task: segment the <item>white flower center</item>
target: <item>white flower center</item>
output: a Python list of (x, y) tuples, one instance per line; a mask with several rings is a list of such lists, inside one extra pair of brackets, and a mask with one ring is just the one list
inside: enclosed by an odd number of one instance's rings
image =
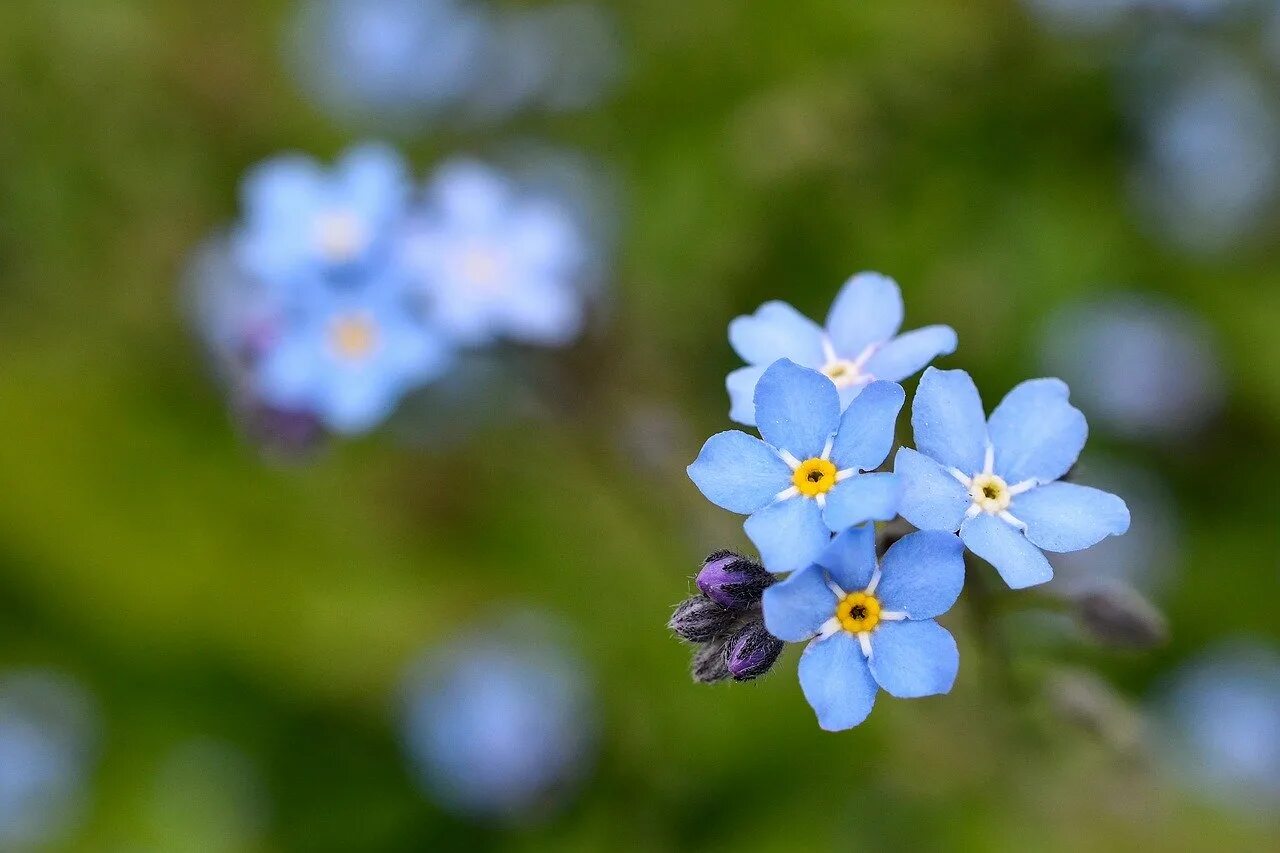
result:
[(331, 263), (340, 263), (352, 260), (363, 250), (367, 242), (367, 232), (363, 224), (357, 216), (349, 211), (341, 210), (333, 210), (321, 215), (317, 219), (315, 225), (315, 238), (321, 254)]
[(866, 384), (873, 380), (874, 376), (862, 370), (879, 345), (873, 344), (868, 346), (854, 359), (841, 358), (836, 352), (829, 338), (824, 335), (822, 342), (825, 362), (819, 370), (840, 389)]
[(989, 444), (986, 449), (983, 470), (970, 476), (957, 468), (948, 469), (954, 478), (967, 489), (972, 502), (966, 514), (969, 519), (984, 513), (996, 516), (1015, 527), (1025, 530), (1026, 524), (1008, 511), (1013, 498), (1039, 485), (1036, 480), (1030, 479), (1011, 485), (994, 472), (994, 448)]
[(994, 474), (978, 474), (971, 479), (969, 485), (969, 492), (975, 506), (979, 507), (984, 512), (996, 514), (1007, 509), (1012, 499), (1007, 483), (1000, 477)]

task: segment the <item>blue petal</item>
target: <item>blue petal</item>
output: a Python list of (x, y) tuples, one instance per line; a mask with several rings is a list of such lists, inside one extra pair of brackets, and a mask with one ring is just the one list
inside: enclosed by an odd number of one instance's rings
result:
[(861, 591), (867, 589), (876, 567), (875, 526), (869, 524), (852, 528), (836, 537), (817, 559), (817, 564), (825, 569), (835, 583), (846, 592)]
[(881, 472), (855, 475), (839, 483), (827, 494), (823, 517), (827, 525), (834, 533), (868, 521), (887, 521), (898, 515), (901, 496), (901, 486), (896, 476), (889, 472)]
[(409, 190), (406, 165), (402, 157), (395, 149), (383, 144), (370, 143), (351, 148), (342, 158), (338, 167), (338, 175), (343, 185), (346, 203), (360, 216), (370, 223), (379, 223), (398, 212), (400, 207), (407, 201)]
[(871, 636), (872, 652), (868, 667), (879, 686), (897, 698), (914, 698), (949, 693), (958, 674), (959, 661), (958, 649), (952, 635), (933, 620), (881, 622)]
[(761, 305), (754, 314), (736, 317), (729, 325), (729, 340), (736, 352), (749, 364), (766, 366), (781, 358), (787, 358), (802, 365), (813, 367), (821, 366), (825, 361), (822, 346), (822, 331), (818, 325), (784, 302), (772, 301)]
[(820, 456), (828, 438), (838, 429), (840, 415), (839, 396), (834, 384), (822, 374), (783, 359), (773, 363), (764, 373), (756, 387), (755, 402), (757, 426), (764, 440), (777, 449), (788, 451), (801, 460)]
[(954, 467), (969, 476), (982, 470), (987, 443), (987, 431), (981, 399), (971, 377), (963, 370), (941, 370), (931, 367), (925, 370), (913, 401), (912, 421), (916, 450), (947, 467)]
[(827, 584), (822, 566), (812, 565), (790, 575), (787, 579), (766, 589), (763, 598), (763, 614), (766, 628), (774, 637), (789, 642), (801, 642), (816, 635), (824, 622), (834, 615), (837, 599)]
[(1027, 525), (1026, 538), (1039, 547), (1052, 552), (1070, 552), (1090, 547), (1109, 535), (1121, 535), (1127, 531), (1130, 523), (1129, 509), (1123, 499), (1104, 491), (1072, 483), (1055, 482), (1034, 488), (1014, 498), (1009, 511)]
[(967, 489), (948, 471), (932, 459), (909, 448), (900, 448), (895, 458), (894, 470), (901, 480), (902, 495), (899, 510), (903, 518), (918, 528), (953, 532), (958, 530), (972, 501)]
[(791, 471), (771, 448), (758, 439), (739, 431), (727, 431), (712, 436), (704, 445), (698, 457), (687, 469), (690, 478), (711, 502), (733, 512), (749, 514), (769, 504), (778, 494), (790, 485)]
[(934, 618), (948, 611), (958, 598), (964, 583), (964, 545), (955, 534), (938, 531), (918, 531), (907, 535), (891, 546), (881, 560), (882, 577), (876, 594), (885, 610), (904, 611), (914, 620)]
[(854, 276), (846, 282), (834, 302), (827, 318), (826, 330), (836, 351), (843, 358), (855, 358), (870, 345), (883, 343), (890, 340), (901, 326), (903, 315), (903, 303), (899, 288), (894, 280), (878, 273), (864, 272)]
[(799, 570), (815, 562), (830, 541), (830, 534), (821, 517), (821, 513), (814, 500), (797, 497), (776, 502), (751, 515), (744, 524), (745, 531), (757, 548), (763, 563), (770, 571), (779, 573)]
[(349, 374), (333, 377), (326, 389), (320, 407), (320, 413), (326, 425), (336, 432), (346, 434), (358, 434), (368, 431), (386, 419), (394, 410), (404, 389), (403, 384), (387, 374), (373, 374), (369, 371), (357, 371)]
[(993, 565), (1010, 588), (1019, 589), (1047, 582), (1052, 578), (1052, 568), (1042, 552), (1024, 536), (1022, 532), (996, 517), (984, 513), (963, 522), (960, 532), (961, 539), (971, 551)]
[(817, 714), (820, 727), (829, 731), (840, 731), (855, 727), (866, 719), (872, 709), (878, 689), (856, 639), (842, 630), (827, 639), (813, 642), (805, 650), (800, 660), (798, 670), (801, 687), (806, 698)]
[(943, 325), (934, 325), (908, 332), (892, 340), (880, 347), (864, 366), (866, 372), (878, 379), (900, 381), (923, 369), (936, 357), (953, 353), (957, 346), (957, 335), (951, 327)]
[(1031, 479), (1046, 483), (1056, 480), (1065, 474), (1077, 460), (1087, 438), (1087, 424), (1082, 413), (1068, 403), (1069, 388), (1058, 379), (1037, 379), (1023, 382), (1010, 391), (992, 413), (988, 426), (991, 440), (995, 450), (995, 472), (1011, 484)]
[(729, 393), (731, 405), (729, 416), (732, 421), (748, 426), (756, 426), (754, 397), (755, 389), (766, 368), (761, 366), (746, 366), (730, 372), (726, 379), (726, 387)]
[(895, 382), (877, 381), (869, 384), (852, 402), (842, 416), (833, 444), (830, 459), (841, 469), (873, 470), (883, 463), (894, 443), (896, 420), (905, 400), (905, 391)]
[(273, 223), (302, 218), (318, 209), (322, 204), (325, 182), (325, 172), (314, 160), (298, 155), (284, 155), (267, 161), (254, 167), (243, 180), (241, 187), (242, 204), (251, 218), (265, 218)]

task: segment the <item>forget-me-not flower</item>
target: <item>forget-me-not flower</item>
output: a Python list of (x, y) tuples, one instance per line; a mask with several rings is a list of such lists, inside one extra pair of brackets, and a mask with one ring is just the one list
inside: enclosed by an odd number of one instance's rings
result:
[(863, 473), (881, 466), (893, 445), (895, 422), (906, 397), (900, 385), (886, 381), (871, 382), (842, 414), (837, 388), (821, 374), (782, 358), (765, 371), (755, 390), (755, 406), (761, 439), (739, 431), (726, 431), (710, 437), (687, 473), (707, 498), (727, 510), (750, 515), (744, 526), (769, 571), (788, 572), (811, 565), (828, 543), (832, 534), (869, 520), (889, 520), (898, 513), (899, 487), (892, 473)]
[(405, 212), (410, 190), (404, 162), (394, 149), (376, 144), (367, 144), (350, 149), (331, 170), (302, 155), (287, 155), (269, 160), (252, 170), (242, 185), (244, 216), (233, 237), (235, 255), (246, 270), (271, 286), (289, 288), (317, 273), (345, 273), (378, 258), (388, 247)]
[(778, 301), (765, 302), (753, 315), (736, 317), (729, 325), (729, 337), (733, 348), (749, 365), (729, 373), (726, 382), (731, 402), (730, 419), (746, 425), (755, 425), (754, 389), (766, 369), (776, 360), (784, 357), (825, 374), (839, 390), (841, 408), (845, 408), (873, 380), (901, 381), (925, 367), (933, 358), (954, 352), (958, 337), (950, 326), (934, 325), (898, 335), (904, 312), (900, 289), (894, 280), (878, 273), (862, 272), (848, 280), (833, 303), (824, 329), (786, 303)]
[(1130, 514), (1124, 501), (1112, 494), (1089, 487), (1057, 481), (1074, 465), (1088, 437), (1084, 414), (1068, 403), (1069, 388), (1058, 379), (1034, 379), (1015, 386), (986, 420), (978, 391), (966, 371), (928, 368), (923, 375), (913, 402), (912, 420), (916, 449), (900, 448), (895, 459), (895, 471), (902, 480), (901, 516), (920, 529), (956, 531), (970, 550), (992, 564), (1011, 588), (1022, 588), (1050, 581), (1053, 569), (1042, 551), (1069, 552), (1089, 547), (1109, 535), (1121, 535), (1129, 528)]
[(951, 533), (917, 530), (892, 545), (877, 566), (873, 524), (851, 529), (837, 537), (815, 563), (765, 590), (763, 604), (764, 623), (771, 634), (790, 643), (811, 640), (799, 662), (799, 677), (805, 697), (816, 712), (821, 728), (837, 732), (860, 724), (871, 712), (879, 688), (899, 698), (914, 698), (950, 692), (958, 671), (959, 657), (954, 637), (934, 620), (951, 608), (959, 596), (964, 580), (963, 544)]
[(451, 350), (443, 339), (413, 310), (404, 286), (390, 273), (348, 291), (317, 285), (307, 303), (279, 329), (276, 339), (255, 365), (255, 390), (265, 402), (282, 408), (315, 412), (334, 432), (362, 433), (388, 416), (404, 393), (437, 377), (450, 365)]
[(435, 320), (452, 337), (462, 344), (481, 345), (502, 338), (533, 344), (562, 345), (578, 336), (584, 317), (584, 298), (579, 286), (588, 255), (583, 234), (567, 207), (548, 198), (527, 196), (501, 173), (475, 162), (459, 161), (443, 166), (430, 186), (428, 202), (418, 221), (411, 226), (402, 249), (406, 266), (415, 274)]

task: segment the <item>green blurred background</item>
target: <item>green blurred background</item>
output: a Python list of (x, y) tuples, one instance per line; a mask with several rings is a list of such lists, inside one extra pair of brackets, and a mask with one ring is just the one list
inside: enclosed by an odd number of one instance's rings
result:
[[(615, 96), (590, 111), (399, 141), (419, 171), (456, 151), (484, 154), (504, 139), (535, 138), (583, 150), (615, 173), (624, 205), (607, 331), (562, 357), (556, 400), (536, 423), (500, 419), (445, 447), (406, 446), (387, 433), (334, 444), (301, 465), (267, 461), (238, 435), (182, 311), (180, 280), (192, 247), (237, 214), (237, 182), (247, 167), (284, 149), (330, 158), (365, 132), (330, 121), (303, 100), (279, 57), (288, 1), (8, 0), (0, 8), (0, 664), (69, 671), (98, 699), (101, 731), (85, 820), (56, 850), (755, 849), (1276, 849), (1275, 818), (1217, 807), (1181, 790), (1150, 755), (1124, 751), (1055, 715), (1036, 691), (1005, 683), (963, 604), (945, 620), (961, 640), (962, 672), (952, 696), (881, 704), (864, 726), (837, 736), (820, 731), (796, 684), (794, 649), (761, 683), (708, 688), (689, 683), (687, 653), (662, 626), (706, 551), (747, 545), (738, 518), (706, 504), (682, 472), (708, 434), (728, 427), (722, 377), (738, 363), (724, 337), (728, 319), (776, 297), (820, 318), (843, 279), (859, 269), (883, 270), (903, 284), (909, 327), (944, 321), (958, 329), (962, 349), (942, 363), (971, 370), (989, 403), (1037, 370), (1037, 336), (1054, 307), (1119, 286), (1170, 296), (1216, 330), (1229, 387), (1225, 411), (1191, 441), (1150, 446), (1096, 430), (1090, 446), (1157, 470), (1177, 495), (1181, 549), (1165, 599), (1172, 643), (1142, 656), (1007, 636), (1023, 684), (1063, 663), (1098, 670), (1126, 697), (1141, 703), (1179, 661), (1222, 636), (1280, 637), (1276, 617), (1280, 403), (1280, 300), (1273, 235), (1229, 255), (1193, 258), (1155, 242), (1135, 221), (1124, 190), (1133, 137), (1119, 112), (1108, 50), (1053, 38), (1013, 2), (707, 2), (640, 0), (615, 6), (627, 51), (625, 79)], [(403, 668), (424, 648), (515, 603), (562, 615), (598, 678), (604, 730), (595, 774), (565, 810), (533, 826), (497, 827), (447, 816), (416, 790), (397, 741), (394, 697)], [(262, 827), (250, 840), (227, 834), (222, 815), (242, 793), (197, 785), (156, 819), (159, 770), (174, 747), (203, 737), (236, 745), (257, 767)]]

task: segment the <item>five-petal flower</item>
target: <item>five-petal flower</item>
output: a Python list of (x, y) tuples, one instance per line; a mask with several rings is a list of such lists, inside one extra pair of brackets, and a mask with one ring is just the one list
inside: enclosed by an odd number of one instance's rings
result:
[(877, 566), (873, 524), (854, 528), (835, 538), (814, 563), (764, 591), (763, 612), (767, 631), (786, 642), (811, 641), (798, 664), (801, 686), (823, 729), (837, 732), (860, 724), (871, 712), (879, 688), (899, 698), (914, 698), (950, 692), (960, 666), (957, 647), (952, 635), (934, 620), (956, 603), (964, 581), (963, 545), (955, 535), (938, 531), (912, 532), (891, 546)]
[(821, 374), (782, 358), (765, 371), (754, 392), (761, 440), (740, 431), (726, 431), (711, 437), (687, 472), (708, 500), (728, 510), (749, 515), (744, 526), (767, 568), (775, 572), (793, 571), (810, 565), (827, 545), (832, 534), (870, 520), (889, 520), (898, 513), (899, 487), (892, 473), (862, 473), (880, 467), (893, 445), (895, 422), (906, 397), (900, 385), (886, 381), (871, 382), (842, 415), (836, 387)]
[(786, 303), (775, 300), (764, 304), (753, 315), (736, 317), (729, 326), (730, 344), (749, 365), (731, 372), (726, 380), (731, 402), (730, 419), (746, 425), (756, 424), (754, 389), (766, 369), (776, 360), (784, 357), (825, 374), (839, 390), (841, 408), (845, 407), (874, 380), (902, 381), (927, 365), (935, 357), (955, 352), (957, 335), (948, 325), (933, 325), (898, 335), (904, 312), (900, 289), (894, 280), (878, 273), (862, 272), (847, 281), (833, 303), (824, 329)]
[(1053, 571), (1042, 551), (1067, 552), (1088, 548), (1109, 535), (1121, 535), (1129, 528), (1130, 515), (1124, 500), (1098, 489), (1057, 481), (1074, 465), (1088, 437), (1084, 414), (1068, 403), (1069, 388), (1058, 379), (1034, 379), (1015, 386), (986, 420), (977, 389), (966, 371), (927, 369), (913, 401), (912, 420), (916, 449), (900, 448), (895, 459), (895, 471), (902, 480), (901, 516), (920, 529), (957, 531), (970, 550), (993, 565), (1012, 589), (1047, 582)]

